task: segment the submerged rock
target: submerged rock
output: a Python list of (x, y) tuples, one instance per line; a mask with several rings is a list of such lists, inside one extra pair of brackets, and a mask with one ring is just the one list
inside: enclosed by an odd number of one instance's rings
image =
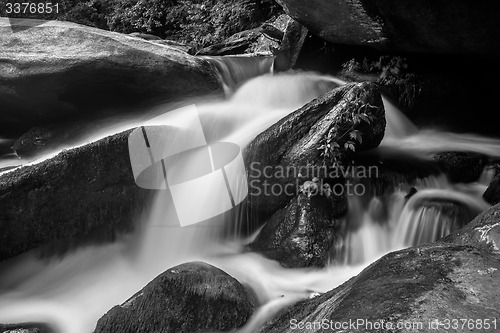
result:
[(340, 215), (334, 211), (339, 207), (345, 207), (345, 203), (340, 204), (335, 200), (342, 200), (342, 198), (335, 197), (324, 192), (324, 184), (319, 183), (323, 188), (317, 188), (312, 192), (300, 194), (292, 199), (287, 206), (277, 211), (266, 223), (253, 243), (249, 244), (251, 249), (279, 262), (286, 267), (321, 267), (326, 265), (332, 255), (338, 226), (335, 217)]
[(490, 56), (494, 54), (500, 54), (500, 28), (497, 23), (496, 4), (493, 0), (479, 3), (475, 1), (448, 1), (422, 0), (417, 3), (406, 0), (373, 0), (339, 1), (317, 0), (308, 1), (296, 0), (278, 0), (288, 14), (308, 28), (316, 35), (330, 42), (339, 44), (371, 46), (380, 50), (427, 53), (446, 53)]
[(140, 291), (120, 306), (115, 306), (98, 321), (95, 333), (143, 333), (158, 332), (169, 333), (216, 332), (231, 330), (242, 326), (251, 317), (254, 307), (252, 298), (244, 287), (235, 279), (223, 271), (217, 268), (202, 262), (190, 262), (171, 268), (157, 277)]
[(83, 146), (62, 152), (56, 156), (34, 165), (25, 166), (16, 170), (0, 175), (0, 251), (0, 261), (9, 258), (28, 250), (43, 246), (78, 242), (89, 237), (106, 240), (112, 240), (117, 232), (131, 230), (137, 217), (145, 206), (150, 195), (149, 191), (139, 188), (135, 183), (130, 163), (128, 148), (128, 131)]
[(2, 17), (0, 25), (0, 103), (2, 110), (0, 117), (0, 130), (27, 129), (33, 126), (78, 118), (94, 116), (99, 118), (103, 112), (132, 111), (138, 106), (147, 103), (176, 100), (190, 96), (216, 93), (222, 93), (222, 86), (212, 68), (206, 61), (189, 55), (177, 49), (135, 37), (67, 22), (51, 21), (24, 20), (17, 22), (16, 31), (12, 30), (8, 19)]
[(433, 159), (438, 166), (448, 177), (451, 182), (456, 183), (467, 183), (474, 182), (478, 180), (484, 168), (488, 162), (488, 158), (487, 156), (475, 153), (463, 152), (445, 152), (434, 155)]
[[(375, 85), (369, 83), (347, 84), (333, 90), (307, 104), (298, 110), (285, 117), (255, 138), (247, 147), (244, 153), (249, 175), (249, 204), (255, 212), (269, 216), (286, 205), (297, 192), (295, 183), (310, 180), (315, 176), (335, 183), (340, 179), (328, 180), (332, 166), (331, 160), (322, 156), (329, 137), (332, 143), (338, 144), (338, 149), (333, 149), (339, 159), (346, 162), (357, 152), (377, 147), (383, 138), (385, 127), (385, 113), (379, 91)], [(372, 122), (357, 122), (353, 120), (361, 114), (370, 115)], [(353, 130), (363, 138), (359, 141), (352, 141), (347, 130)], [(353, 146), (349, 147), (350, 142)]]

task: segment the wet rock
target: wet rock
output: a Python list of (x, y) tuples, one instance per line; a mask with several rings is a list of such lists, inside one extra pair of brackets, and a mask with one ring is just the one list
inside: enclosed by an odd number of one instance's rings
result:
[(112, 240), (117, 233), (133, 230), (134, 222), (148, 201), (150, 192), (136, 186), (131, 168), (128, 147), (128, 131), (127, 131), (78, 148), (64, 151), (54, 157), (34, 165), (26, 166), (0, 175), (0, 261), (41, 246), (58, 246), (97, 239), (104, 241)]
[(456, 183), (467, 183), (474, 182), (478, 180), (484, 168), (488, 162), (488, 158), (481, 154), (465, 152), (445, 152), (434, 155), (433, 159), (438, 166), (448, 177), (451, 182)]
[(286, 71), (295, 67), (296, 64), (305, 41), (308, 34), (308, 29), (302, 26), (301, 24), (294, 20), (290, 19), (285, 29), (283, 38), (278, 49), (272, 48), (270, 49), (276, 57), (275, 62), (275, 71)]
[(463, 228), (447, 237), (442, 241), (463, 245), (469, 245), (483, 250), (490, 251), (497, 254), (500, 254), (500, 204), (497, 204), (479, 215), (472, 221)]
[(157, 277), (140, 291), (120, 306), (115, 306), (98, 321), (95, 333), (138, 333), (161, 332), (167, 333), (216, 332), (231, 330), (242, 326), (250, 317), (254, 309), (254, 305), (251, 298), (246, 290), (238, 281), (219, 269), (202, 262), (190, 262), (171, 268)]
[(333, 255), (334, 243), (338, 227), (335, 217), (341, 214), (334, 212), (339, 207), (345, 207), (345, 203), (339, 203), (343, 198), (336, 197), (325, 191), (326, 185), (320, 182), (314, 190), (303, 188), (303, 191), (309, 191), (300, 194), (292, 199), (287, 206), (277, 211), (266, 223), (253, 243), (249, 244), (251, 249), (279, 262), (286, 267), (324, 267)]
[(283, 39), (284, 31), (290, 19), (289, 15), (281, 14), (276, 18), (265, 23), (259, 28), (260, 34), (256, 42), (251, 45), (248, 51), (254, 53), (272, 55), (271, 48), (278, 49)]
[[(307, 104), (284, 118), (256, 137), (247, 147), (244, 152), (249, 178), (250, 191), (249, 196), (249, 203), (252, 210), (261, 214), (269, 216), (287, 204), (295, 193), (287, 194), (285, 190), (300, 180), (302, 182), (316, 176), (320, 178), (335, 178), (330, 175), (331, 163), (321, 155), (322, 146), (326, 143), (327, 137), (336, 129), (343, 129), (348, 128), (358, 131), (362, 137), (362, 142), (354, 142), (353, 148), (357, 152), (376, 147), (380, 142), (384, 134), (385, 126), (384, 110), (380, 95), (376, 86), (368, 83), (346, 85), (333, 90)], [(354, 155), (353, 150), (344, 148), (350, 137), (342, 132), (335, 136), (331, 137), (331, 143), (335, 142), (340, 146), (337, 152), (342, 155), (341, 159), (346, 162)], [(353, 119), (361, 113), (369, 113), (373, 120), (370, 124), (363, 122), (354, 124)]]
[[(268, 333), (289, 332), (292, 325), (313, 323), (324, 319), (328, 325), (362, 321), (358, 326), (346, 326), (352, 332), (416, 332), (429, 331), (429, 321), (457, 318), (472, 318), (476, 319), (497, 318), (500, 314), (500, 261), (497, 255), (471, 247), (452, 244), (436, 243), (389, 253), (371, 265), (358, 275), (339, 287), (313, 299), (305, 300), (285, 309), (261, 331)], [(317, 325), (303, 328), (303, 332), (322, 332), (326, 331)], [(411, 324), (403, 329), (394, 329), (398, 322)], [(343, 327), (333, 326), (332, 331), (340, 331)], [(441, 326), (437, 331), (444, 331)]]
[(284, 36), (284, 32), (275, 26), (271, 24), (267, 23), (264, 23), (260, 28), (260, 32), (272, 40), (279, 42), (281, 42), (282, 41)]
[(50, 21), (34, 26), (30, 24), (31, 20), (20, 21), (18, 25), (26, 25), (26, 29), (12, 31), (8, 20), (1, 18), (0, 23), (0, 94), (0, 103), (2, 110), (0, 117), (0, 131), (5, 132), (17, 128), (26, 130), (34, 126), (40, 126), (59, 121), (85, 117), (99, 117), (105, 112), (130, 112), (137, 111), (137, 107), (145, 104), (176, 100), (190, 96), (217, 93), (222, 93), (222, 86), (211, 66), (205, 61), (173, 48), (138, 38), (67, 22)]
[(493, 0), (479, 3), (469, 0), (460, 2), (427, 0), (416, 3), (411, 1), (385, 0), (328, 1), (324, 0), (303, 1), (299, 0), (277, 0), (284, 8), (286, 13), (309, 29), (316, 35), (330, 42), (340, 44), (370, 46), (381, 50), (405, 52), (481, 55), (489, 56), (493, 54), (500, 54), (500, 28), (497, 23), (496, 4)]
[(498, 173), (493, 179), (483, 195), (483, 198), (489, 203), (493, 205), (494, 205), (500, 202), (500, 173)]

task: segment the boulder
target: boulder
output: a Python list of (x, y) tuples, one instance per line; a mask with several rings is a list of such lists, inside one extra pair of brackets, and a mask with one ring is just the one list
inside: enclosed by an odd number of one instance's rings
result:
[[(377, 147), (383, 138), (385, 127), (385, 112), (377, 86), (369, 83), (347, 84), (335, 89), (312, 101), (284, 118), (259, 135), (245, 148), (244, 156), (249, 174), (249, 205), (254, 212), (268, 216), (285, 206), (296, 193), (284, 191), (298, 181), (302, 183), (315, 177), (329, 181), (332, 172), (336, 175), (330, 156), (322, 156), (322, 152), (329, 154), (335, 154), (337, 159), (347, 164), (354, 153)], [(370, 123), (354, 121), (361, 114), (370, 116)], [(358, 142), (350, 138), (349, 131), (354, 131), (363, 138)], [(332, 150), (325, 150), (330, 143)], [(338, 148), (333, 148), (334, 143), (338, 144)], [(338, 179), (332, 181), (337, 183)]]
[(335, 217), (341, 214), (334, 212), (339, 207), (345, 207), (345, 203), (339, 203), (334, 201), (344, 199), (336, 197), (325, 191), (326, 184), (317, 183), (315, 190), (301, 188), (303, 192), (293, 198), (287, 206), (277, 211), (266, 223), (259, 233), (255, 241), (250, 244), (251, 249), (279, 262), (285, 267), (324, 267), (333, 255), (334, 246), (338, 226)]
[(483, 198), (489, 203), (493, 205), (500, 203), (500, 173), (498, 173), (493, 179), (483, 195)]
[(24, 131), (34, 126), (85, 117), (101, 117), (104, 111), (115, 112), (136, 111), (138, 106), (165, 101), (171, 101), (202, 94), (222, 93), (222, 86), (211, 66), (204, 60), (189, 55), (177, 49), (150, 41), (126, 35), (62, 21), (35, 21), (39, 24), (32, 24), (32, 20), (24, 20), (17, 25), (26, 25), (26, 29), (13, 31), (7, 18), (0, 18), (0, 107), (2, 111), (0, 118), (0, 131), (5, 133), (17, 128), (17, 132)]
[(369, 46), (386, 51), (481, 55), (488, 56), (500, 54), (500, 27), (497, 23), (496, 1), (484, 1), (480, 3), (472, 0), (461, 1), (431, 0), (424, 0), (417, 3), (409, 0), (343, 0), (339, 1), (317, 0), (308, 1), (294, 0), (278, 0), (288, 14), (309, 29), (314, 34), (332, 43)]
[[(324, 326), (318, 326), (318, 320), (332, 330), (346, 330), (360, 332), (397, 332), (448, 331), (444, 325), (451, 324), (453, 319), (465, 318), (478, 320), (482, 318), (481, 325), (489, 321), (490, 329), (494, 328), (491, 321), (500, 315), (500, 265), (498, 245), (500, 241), (500, 205), (497, 205), (479, 216), (464, 228), (440, 241), (391, 253), (383, 257), (371, 265), (358, 275), (337, 288), (315, 298), (302, 301), (285, 309), (261, 331), (268, 333), (287, 332), (291, 329), (304, 332), (324, 332)], [(488, 331), (485, 326), (469, 326), (468, 331)], [(472, 325), (472, 320), (465, 323)], [(408, 326), (395, 327), (399, 324)]]
[(17, 255), (25, 251), (36, 248), (42, 245), (59, 247), (65, 244), (81, 242), (88, 238), (111, 241), (117, 232), (129, 231), (134, 227), (134, 222), (148, 201), (150, 192), (136, 186), (131, 167), (128, 149), (128, 131), (77, 148), (65, 151), (54, 157), (33, 165), (26, 166), (0, 175), (0, 251), (0, 261)]
[(232, 330), (245, 324), (252, 314), (254, 305), (251, 297), (245, 288), (235, 279), (223, 271), (217, 268), (202, 262), (190, 262), (171, 268), (158, 276), (140, 291), (121, 305), (114, 307), (98, 321), (95, 333), (141, 333), (158, 332), (169, 333), (216, 332)]
[(433, 160), (448, 177), (449, 180), (454, 183), (468, 183), (477, 181), (488, 162), (488, 158), (487, 156), (475, 153), (463, 152), (446, 152), (442, 153), (439, 153), (433, 156)]

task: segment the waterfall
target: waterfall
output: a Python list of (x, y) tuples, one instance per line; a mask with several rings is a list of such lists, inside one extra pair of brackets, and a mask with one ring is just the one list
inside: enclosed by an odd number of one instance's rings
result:
[[(435, 240), (459, 228), (473, 216), (489, 206), (480, 197), (491, 174), (486, 169), (481, 179), (471, 184), (450, 184), (444, 175), (429, 176), (412, 182), (398, 181), (384, 193), (369, 192), (368, 197), (348, 197), (349, 212), (345, 219), (340, 241), (335, 246), (337, 255), (325, 269), (287, 269), (261, 255), (245, 251), (244, 247), (256, 234), (247, 239), (222, 238), (224, 223), (238, 223), (233, 214), (181, 229), (169, 191), (158, 191), (149, 211), (142, 217), (137, 231), (113, 244), (86, 247), (59, 259), (40, 260), (34, 250), (0, 265), (0, 322), (5, 323), (42, 321), (53, 325), (62, 333), (91, 333), (98, 319), (113, 306), (121, 303), (143, 287), (158, 274), (175, 265), (192, 260), (201, 260), (217, 266), (254, 290), (261, 306), (240, 333), (254, 332), (275, 313), (288, 304), (328, 291), (346, 281), (379, 257), (390, 251)], [(298, 73), (270, 75), (272, 58), (221, 57), (208, 59), (218, 70), (229, 94), (226, 99), (197, 104), (197, 108), (208, 142), (229, 141), (244, 147), (258, 134), (294, 110), (343, 82), (335, 78), (309, 73)], [(418, 129), (397, 108), (384, 98), (388, 128), (380, 149), (400, 151), (427, 159), (434, 152), (456, 150), (475, 151), (494, 156), (500, 155), (500, 141), (469, 134), (460, 134)], [(129, 127), (136, 127), (137, 119), (128, 123)], [(203, 203), (193, 203), (194, 209), (199, 209)], [(413, 186), (417, 192), (410, 197), (409, 192)]]
[(241, 84), (252, 78), (262, 75), (264, 73), (270, 73), (273, 71), (274, 57), (239, 56), (203, 56), (202, 58), (206, 60), (214, 66), (224, 87), (226, 94), (231, 94)]

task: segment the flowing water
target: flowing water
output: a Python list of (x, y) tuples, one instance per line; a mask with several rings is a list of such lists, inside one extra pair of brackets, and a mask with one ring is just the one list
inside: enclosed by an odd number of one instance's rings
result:
[[(367, 198), (349, 197), (349, 209), (342, 241), (337, 244), (338, 254), (325, 269), (286, 269), (256, 253), (247, 252), (244, 247), (256, 234), (244, 239), (222, 237), (225, 226), (218, 221), (180, 228), (169, 191), (158, 191), (149, 212), (140, 218), (138, 231), (112, 244), (86, 247), (59, 259), (39, 259), (35, 250), (0, 264), (0, 323), (7, 323), (40, 321), (50, 323), (62, 333), (88, 333), (93, 331), (98, 318), (113, 306), (122, 303), (156, 276), (172, 266), (191, 260), (201, 260), (213, 264), (253, 288), (261, 305), (247, 325), (239, 333), (254, 332), (284, 306), (332, 289), (358, 273), (369, 264), (387, 252), (420, 243), (433, 241), (459, 228), (461, 223), (488, 207), (481, 197), (492, 174), (486, 170), (478, 182), (470, 184), (450, 184), (444, 175), (429, 176), (410, 183), (396, 183), (391, 191), (382, 195), (371, 195)], [(245, 66), (233, 59), (226, 62), (220, 58), (215, 60), (230, 94), (226, 100), (196, 104), (208, 142), (231, 141), (243, 147), (257, 135), (278, 120), (309, 101), (343, 82), (335, 78), (308, 73), (302, 73), (260, 76), (243, 83), (247, 78), (269, 71), (267, 59), (248, 70), (235, 73), (234, 67)], [(500, 141), (472, 135), (461, 135), (430, 130), (419, 130), (384, 98), (388, 128), (380, 149), (395, 151), (408, 149), (411, 154), (426, 157), (437, 151), (461, 150), (482, 152), (496, 157), (500, 151)], [(411, 197), (406, 196), (412, 186), (418, 191)], [(128, 126), (136, 126), (138, 121), (131, 121)], [(201, 202), (196, 209), (203, 209)]]

